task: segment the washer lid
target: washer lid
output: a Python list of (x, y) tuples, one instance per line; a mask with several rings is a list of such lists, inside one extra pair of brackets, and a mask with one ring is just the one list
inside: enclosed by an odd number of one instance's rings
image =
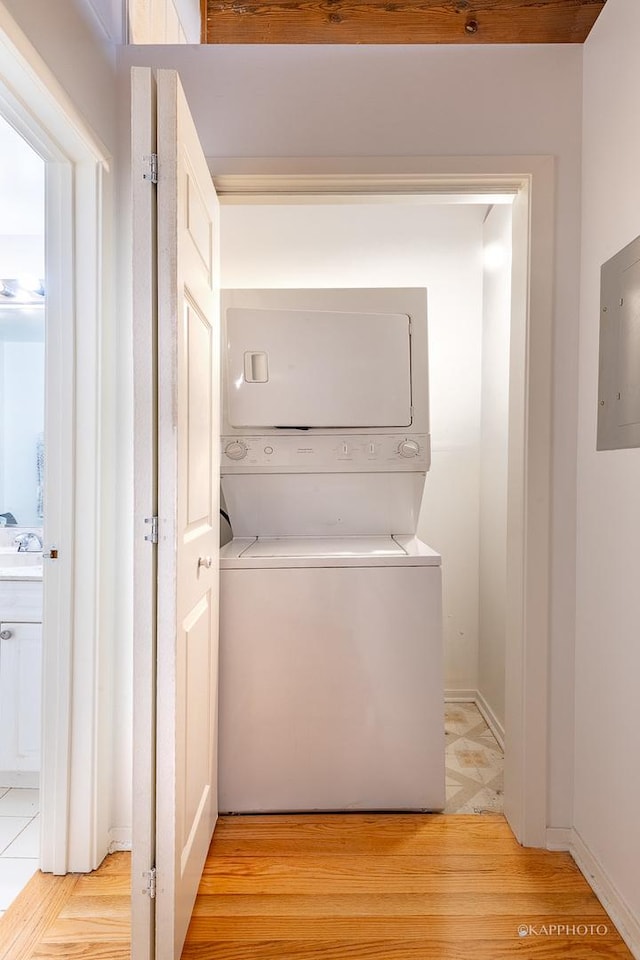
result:
[(327, 538), (323, 537), (305, 538), (298, 537), (276, 538), (257, 538), (239, 555), (248, 558), (296, 558), (383, 557), (406, 556), (407, 552), (402, 546), (389, 536), (366, 536), (364, 537), (345, 537)]
[(227, 570), (369, 567), (440, 567), (441, 559), (439, 554), (414, 536), (390, 536), (378, 535), (328, 538), (318, 537), (265, 538), (235, 538), (222, 547), (220, 553), (220, 569)]

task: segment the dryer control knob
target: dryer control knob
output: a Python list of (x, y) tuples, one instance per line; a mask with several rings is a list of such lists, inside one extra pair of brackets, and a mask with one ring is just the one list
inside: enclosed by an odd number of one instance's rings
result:
[(405, 458), (409, 458), (418, 456), (420, 452), (420, 446), (416, 441), (410, 440), (405, 440), (400, 443), (398, 447), (398, 453)]
[(248, 452), (246, 444), (240, 441), (232, 441), (227, 444), (224, 451), (225, 454), (229, 459), (237, 461), (244, 459)]

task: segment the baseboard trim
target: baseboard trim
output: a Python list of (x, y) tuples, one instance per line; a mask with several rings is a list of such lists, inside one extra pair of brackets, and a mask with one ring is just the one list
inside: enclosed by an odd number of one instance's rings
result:
[(476, 702), (477, 694), (477, 690), (473, 689), (451, 689), (446, 691), (444, 696), (445, 702)]
[(131, 851), (132, 845), (131, 828), (124, 827), (112, 828), (109, 832), (109, 843), (108, 854), (124, 851)]
[(475, 704), (480, 712), (503, 752), (505, 748), (505, 735), (504, 728), (497, 719), (493, 711), (479, 690), (475, 689), (460, 689), (458, 690), (450, 689), (445, 691), (444, 699), (446, 703), (466, 703), (470, 702)]
[(552, 851), (570, 851), (571, 845), (572, 832), (571, 828), (546, 828), (546, 849)]
[(569, 850), (574, 860), (601, 903), (610, 916), (618, 931), (636, 960), (640, 960), (640, 920), (635, 916), (599, 861), (586, 844), (578, 832), (572, 829)]
[(476, 705), (497, 741), (504, 754), (505, 747), (505, 733), (503, 725), (499, 721), (494, 712), (480, 691), (477, 690)]

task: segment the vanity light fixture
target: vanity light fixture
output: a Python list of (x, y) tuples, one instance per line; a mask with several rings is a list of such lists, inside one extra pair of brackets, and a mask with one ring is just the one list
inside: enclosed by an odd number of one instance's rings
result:
[(44, 288), (43, 281), (33, 276), (22, 276), (17, 278), (17, 282), (21, 290), (31, 294), (36, 294), (40, 296), (44, 295)]
[(33, 277), (22, 277), (20, 278), (9, 278), (0, 280), (0, 297), (5, 297), (19, 304), (30, 303), (36, 304), (43, 302), (45, 295), (44, 280)]

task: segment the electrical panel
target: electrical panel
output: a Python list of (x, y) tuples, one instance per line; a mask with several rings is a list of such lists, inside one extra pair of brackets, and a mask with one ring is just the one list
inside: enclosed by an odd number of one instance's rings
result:
[(597, 450), (607, 450), (640, 447), (640, 238), (637, 238), (604, 264), (601, 271), (601, 294)]

